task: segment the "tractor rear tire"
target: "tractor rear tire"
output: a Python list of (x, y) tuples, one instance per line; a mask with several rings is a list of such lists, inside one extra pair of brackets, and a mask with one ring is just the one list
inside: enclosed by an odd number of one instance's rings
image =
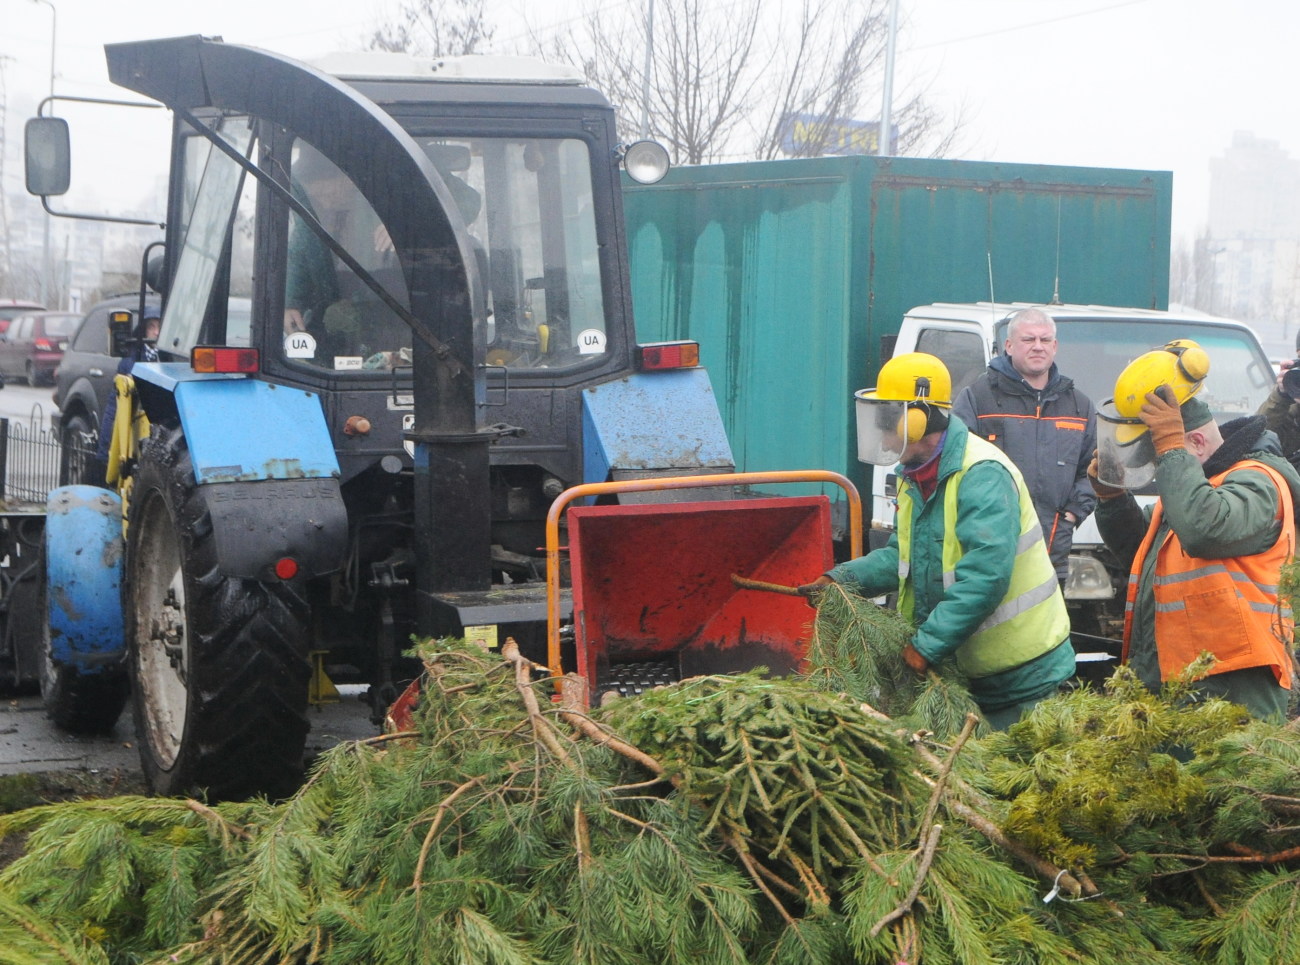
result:
[(170, 795), (204, 792), (211, 799), (236, 799), (262, 794), (275, 799), (292, 794), (301, 781), (307, 732), (309, 607), (301, 588), (287, 582), (268, 582), (222, 575), (205, 490), (197, 484), (187, 443), (179, 428), (156, 427), (141, 451), (129, 508), (126, 619), (141, 762), (146, 780), (156, 793)]
[(126, 669), (120, 662), (92, 673), (80, 671), (74, 666), (53, 661), (50, 640), (50, 622), (46, 615), (47, 597), (44, 559), (42, 558), (37, 579), (41, 633), (40, 640), (39, 687), (46, 714), (59, 729), (76, 734), (106, 734), (112, 731), (127, 702), (129, 689)]

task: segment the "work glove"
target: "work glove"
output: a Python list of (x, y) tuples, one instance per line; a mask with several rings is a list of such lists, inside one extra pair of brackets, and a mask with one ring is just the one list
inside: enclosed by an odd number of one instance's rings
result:
[(814, 581), (810, 583), (801, 585), (797, 588), (799, 593), (807, 599), (810, 606), (816, 606), (817, 600), (822, 589), (834, 582), (828, 575), (822, 575)]
[(1157, 457), (1175, 449), (1185, 448), (1185, 429), (1179, 405), (1173, 401), (1168, 389), (1162, 385), (1157, 391), (1147, 393), (1144, 404), (1139, 411), (1139, 418), (1149, 428)]
[(910, 669), (919, 676), (924, 676), (929, 668), (928, 662), (924, 656), (918, 652), (910, 642), (904, 646), (901, 652), (903, 660)]
[(1124, 494), (1125, 490), (1101, 482), (1098, 477), (1098, 461), (1095, 451), (1087, 470), (1088, 480), (1094, 492), (1099, 500), (1108, 500)]

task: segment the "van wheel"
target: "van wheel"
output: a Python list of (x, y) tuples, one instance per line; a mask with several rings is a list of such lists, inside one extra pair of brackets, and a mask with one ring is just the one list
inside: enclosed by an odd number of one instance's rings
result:
[(222, 576), (204, 488), (197, 485), (188, 447), (180, 429), (158, 427), (142, 449), (132, 495), (128, 533), (126, 622), (142, 768), (153, 791), (170, 796), (203, 790), (216, 799), (242, 798), (257, 794), (280, 798), (294, 792), (301, 780), (308, 723), (306, 716), (309, 673), (307, 652), (309, 607), (295, 586)]

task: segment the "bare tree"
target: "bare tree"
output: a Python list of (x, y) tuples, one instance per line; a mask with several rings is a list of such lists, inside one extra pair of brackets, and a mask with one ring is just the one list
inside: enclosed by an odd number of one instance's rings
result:
[[(643, 68), (650, 27), (646, 14), (632, 20), (591, 10), (572, 33), (540, 47), (542, 53), (577, 64), (619, 107), (624, 130), (639, 130), (647, 113), (650, 133), (666, 143), (679, 163), (702, 163), (724, 159), (819, 155), (841, 149), (842, 132), (863, 114), (875, 115), (877, 107), (866, 100), (881, 93), (887, 35), (886, 0), (804, 0), (789, 10), (764, 0), (744, 0), (722, 5), (701, 0), (654, 0), (653, 53), (648, 93)], [(949, 125), (919, 94), (910, 94), (894, 108), (898, 153), (941, 153), (949, 147), (960, 124)], [(789, 125), (795, 116), (803, 119), (797, 144), (789, 136)]]
[(396, 21), (383, 24), (374, 30), (368, 41), (370, 49), (386, 51), (403, 51), (437, 57), (481, 53), (491, 42), (496, 28), (489, 23), (485, 12), (486, 0), (404, 0), (399, 6)]
[[(642, 131), (665, 142), (677, 163), (697, 164), (725, 160), (865, 152), (861, 146), (844, 149), (844, 131), (862, 127), (857, 118), (875, 116), (883, 83), (888, 0), (803, 0), (787, 5), (768, 0), (642, 0), (638, 14), (629, 17), (626, 7), (586, 0), (589, 6), (565, 33), (529, 41), (533, 52), (578, 66), (617, 106), (623, 131)], [(375, 30), (369, 39), (371, 48), (440, 55), (482, 52), (492, 45), (495, 29), (485, 15), (491, 0), (402, 0), (397, 19)], [(891, 151), (899, 154), (946, 153), (960, 128), (960, 118), (947, 119), (924, 100), (924, 93), (901, 89), (893, 110), (897, 139)], [(790, 124), (796, 116), (801, 122), (797, 140), (789, 136)], [(647, 47), (653, 51), (648, 86), (645, 73)]]

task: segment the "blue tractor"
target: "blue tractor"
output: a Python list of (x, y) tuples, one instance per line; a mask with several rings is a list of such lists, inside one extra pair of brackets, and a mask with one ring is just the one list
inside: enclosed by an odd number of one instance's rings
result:
[[(139, 354), (129, 379), (122, 377), (105, 487), (76, 484), (50, 493), (46, 541), (45, 698), (54, 718), (71, 727), (109, 727), (132, 699), (144, 774), (157, 793), (204, 791), (216, 797), (288, 793), (301, 778), (313, 665), (367, 684), (377, 719), (411, 673), (402, 655), (413, 635), (469, 635), (492, 645), (512, 636), (540, 662), (546, 660), (545, 521), (554, 497), (583, 482), (732, 471), (732, 458), (706, 374), (690, 344), (637, 345), (632, 321), (618, 168), (661, 171), (662, 148), (619, 145), (610, 104), (570, 72), (510, 58), (417, 60), (398, 55), (360, 55), (309, 66), (263, 51), (192, 37), (109, 45), (112, 81), (166, 105), (174, 116), (165, 254), (153, 283), (165, 299), (155, 350), (140, 352), (125, 317), (117, 334), (121, 354)], [(66, 136), (46, 117), (29, 134), (29, 182), (54, 195), (68, 182)]]

